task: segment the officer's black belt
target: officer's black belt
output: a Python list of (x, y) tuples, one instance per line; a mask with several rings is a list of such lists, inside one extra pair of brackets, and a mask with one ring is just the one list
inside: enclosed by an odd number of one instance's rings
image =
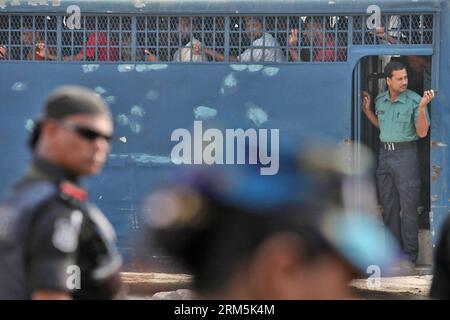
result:
[(384, 150), (393, 151), (397, 150), (415, 148), (416, 146), (416, 141), (410, 141), (408, 142), (381, 142), (381, 146)]

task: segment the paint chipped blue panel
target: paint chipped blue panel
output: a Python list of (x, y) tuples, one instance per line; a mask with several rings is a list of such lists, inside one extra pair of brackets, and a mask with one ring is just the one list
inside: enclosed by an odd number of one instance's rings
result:
[[(0, 184), (1, 194), (23, 173), (30, 157), (25, 144), (29, 134), (28, 119), (36, 119), (40, 114), (45, 95), (61, 84), (73, 83), (90, 87), (111, 103), (115, 128), (112, 152), (101, 175), (86, 180), (92, 196), (112, 221), (118, 232), (122, 247), (135, 227), (135, 219), (142, 197), (162, 181), (166, 180), (180, 167), (175, 164), (179, 159), (170, 159), (171, 151), (175, 143), (170, 140), (171, 134), (175, 129), (182, 128), (193, 131), (193, 120), (204, 120), (203, 128), (242, 129), (255, 128), (280, 129), (280, 139), (298, 141), (304, 136), (317, 131), (341, 141), (347, 138), (350, 126), (351, 78), (342, 78), (339, 74), (352, 72), (349, 65), (338, 66), (325, 77), (310, 77), (318, 72), (321, 66), (306, 65), (301, 68), (284, 65), (267, 65), (250, 70), (248, 65), (236, 68), (229, 65), (187, 64), (175, 64), (165, 68), (151, 67), (149, 72), (140, 72), (132, 67), (126, 72), (119, 72), (119, 64), (85, 65), (77, 63), (34, 63), (1, 63), (1, 72), (10, 76), (0, 78), (0, 96), (4, 98), (0, 108), (0, 147), (5, 154), (13, 155), (13, 159), (5, 157), (0, 158), (2, 177)], [(27, 91), (12, 91), (13, 84), (27, 82)], [(53, 77), (35, 78), (35, 74), (51, 74)], [(324, 110), (320, 112), (310, 106), (320, 106)], [(320, 85), (328, 89), (320, 91), (315, 89)], [(299, 80), (309, 78), (308, 83)]]
[(251, 64), (253, 65), (248, 65), (248, 71), (251, 72), (258, 72), (262, 70), (264, 66), (263, 65)]
[(105, 93), (106, 93), (106, 89), (102, 88), (104, 87), (98, 86), (94, 88), (94, 91), (99, 94), (102, 95)]
[(29, 132), (31, 132), (33, 129), (35, 125), (34, 121), (31, 119), (27, 119), (25, 122), (25, 129)]
[(11, 87), (11, 90), (19, 92), (24, 91), (28, 90), (27, 89), (27, 84), (24, 82), (18, 82), (14, 83)]
[(130, 128), (131, 132), (132, 132), (136, 134), (138, 134), (142, 132), (142, 124), (138, 123), (140, 122), (132, 121), (130, 124)]
[(146, 113), (142, 106), (143, 105), (136, 105), (131, 108), (130, 113), (132, 115), (142, 118)]
[(235, 92), (236, 92), (238, 82), (234, 73), (229, 73), (223, 80), (222, 85), (220, 89), (221, 94), (225, 96), (225, 95), (229, 95), (234, 93)]
[(154, 90), (150, 90), (146, 93), (145, 97), (146, 99), (154, 101), (158, 99), (159, 98), (159, 94), (158, 91)]
[(255, 104), (250, 102), (246, 104), (247, 108), (247, 117), (258, 127), (259, 127), (263, 124), (268, 121), (269, 118), (267, 113), (261, 108), (259, 107)]
[(105, 96), (105, 101), (109, 104), (111, 105), (112, 104), (116, 103), (116, 99), (115, 96), (107, 96), (106, 98)]
[(139, 72), (143, 72), (154, 71), (163, 70), (167, 68), (168, 68), (169, 65), (167, 64), (158, 63), (154, 64), (140, 64), (136, 65), (136, 71)]
[(171, 159), (170, 156), (150, 155), (151, 154), (139, 153), (134, 153), (136, 154), (131, 154), (131, 159), (136, 162), (139, 163), (145, 164), (149, 163), (162, 164), (167, 164), (171, 163)]
[(217, 111), (216, 109), (205, 106), (199, 106), (194, 109), (195, 119), (203, 120), (207, 120), (208, 119), (213, 118), (217, 115)]
[(280, 68), (274, 67), (265, 67), (262, 71), (264, 75), (269, 76), (267, 77), (272, 77), (276, 75), (277, 75), (280, 70)]
[(135, 70), (135, 65), (133, 64), (120, 64), (122, 65), (118, 65), (117, 68), (118, 72), (130, 72)]
[(124, 126), (128, 126), (129, 124), (129, 120), (127, 115), (123, 114), (119, 114), (118, 116), (117, 114), (116, 120), (119, 125)]
[(99, 70), (100, 66), (99, 64), (86, 64), (81, 66), (83, 71), (83, 73), (90, 73), (95, 72)]
[(232, 70), (237, 71), (242, 71), (247, 70), (247, 67), (249, 67), (245, 64), (231, 64), (230, 67)]

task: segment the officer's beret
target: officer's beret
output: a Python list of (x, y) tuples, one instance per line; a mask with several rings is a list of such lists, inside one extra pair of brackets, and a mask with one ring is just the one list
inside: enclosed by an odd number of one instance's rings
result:
[(44, 105), (44, 111), (41, 119), (36, 122), (28, 142), (31, 149), (34, 149), (39, 139), (42, 125), (42, 119), (62, 119), (67, 116), (79, 114), (92, 115), (102, 115), (111, 116), (109, 108), (105, 101), (100, 96), (90, 89), (80, 86), (66, 85), (58, 88), (49, 95)]
[(110, 113), (109, 109), (105, 101), (97, 94), (93, 91), (87, 88), (79, 86), (62, 86), (51, 93), (45, 103), (44, 118), (61, 119), (67, 116), (77, 114), (91, 114), (89, 115), (102, 114), (109, 115)]

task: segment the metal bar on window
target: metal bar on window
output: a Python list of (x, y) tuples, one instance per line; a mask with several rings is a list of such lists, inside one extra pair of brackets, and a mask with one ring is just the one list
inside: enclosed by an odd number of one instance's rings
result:
[(132, 61), (136, 61), (137, 43), (137, 18), (136, 16), (132, 16), (131, 19), (131, 41), (129, 50), (131, 50), (131, 57), (130, 57)]
[(224, 54), (225, 61), (229, 61), (230, 51), (230, 16), (226, 16), (225, 19), (224, 25), (225, 29), (224, 40), (224, 50), (223, 54)]

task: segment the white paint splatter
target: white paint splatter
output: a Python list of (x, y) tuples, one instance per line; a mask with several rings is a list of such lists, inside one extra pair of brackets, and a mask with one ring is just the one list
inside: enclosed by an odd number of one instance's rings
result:
[(113, 104), (117, 101), (116, 100), (115, 96), (109, 96), (105, 98), (105, 101), (109, 104)]
[(263, 69), (264, 66), (262, 65), (248, 65), (248, 71), (251, 72), (257, 72)]
[(84, 64), (86, 65), (82, 65), (83, 74), (84, 73), (91, 73), (97, 71), (100, 67), (100, 65), (98, 64)]
[(131, 122), (130, 124), (130, 128), (133, 133), (137, 133), (136, 134), (141, 132), (142, 130), (142, 125), (139, 123), (135, 122)]
[(124, 143), (127, 143), (127, 139), (124, 135), (123, 137), (120, 137), (119, 140)]
[(230, 67), (232, 69), (235, 71), (241, 72), (239, 71), (244, 71), (246, 70), (248, 66), (244, 64), (231, 64)]
[(104, 94), (105, 92), (106, 94), (106, 89), (102, 88), (104, 87), (98, 86), (94, 88), (94, 91), (100, 95)]
[(436, 146), (441, 147), (447, 147), (448, 145), (446, 143), (440, 142), (436, 142)]
[(149, 90), (146, 94), (146, 99), (154, 101), (158, 99), (159, 97), (159, 93), (155, 90)]
[(117, 115), (116, 119), (119, 125), (124, 126), (129, 125), (130, 122), (128, 116), (124, 114), (120, 114), (118, 115)]
[(117, 66), (117, 70), (120, 72), (130, 72), (134, 70), (135, 69), (135, 65), (133, 64), (121, 64)]
[(143, 163), (149, 163), (166, 164), (171, 162), (170, 158), (165, 156), (151, 155), (143, 153), (133, 153), (135, 154), (131, 154), (131, 159), (136, 162)]
[(154, 64), (140, 64), (136, 65), (136, 71), (139, 72), (155, 71), (160, 70), (166, 69), (168, 66), (168, 64), (164, 64), (156, 63)]
[(226, 95), (234, 93), (237, 89), (237, 86), (238, 82), (234, 74), (235, 73), (231, 73), (225, 77), (222, 82), (222, 86), (220, 92), (221, 90), (222, 95)]
[(216, 109), (205, 106), (199, 106), (195, 108), (194, 109), (195, 119), (199, 119), (204, 120), (211, 118), (214, 118), (217, 114), (218, 113)]
[(262, 72), (265, 76), (271, 77), (276, 75), (280, 70), (279, 68), (273, 67), (264, 67), (264, 68)]
[(136, 105), (132, 107), (130, 113), (135, 116), (142, 117), (144, 116), (146, 112), (144, 110), (141, 105)]
[(28, 0), (28, 5), (33, 6), (48, 6), (48, 0)]
[(19, 92), (27, 90), (28, 87), (26, 83), (22, 82), (17, 82), (13, 84), (11, 88), (13, 91), (17, 91)]
[(31, 132), (33, 129), (35, 125), (35, 122), (31, 119), (27, 119), (25, 122), (25, 129), (29, 132)]
[(173, 156), (171, 159), (171, 162), (176, 165), (180, 165), (186, 163), (192, 163), (190, 156), (185, 157), (187, 158), (181, 157), (177, 157)]
[(146, 5), (143, 0), (133, 0), (133, 3), (134, 7), (139, 8), (137, 9), (144, 8)]
[(266, 112), (262, 109), (253, 103), (248, 103), (246, 104), (247, 108), (247, 116), (255, 125), (259, 127), (264, 123), (268, 121), (268, 116)]

